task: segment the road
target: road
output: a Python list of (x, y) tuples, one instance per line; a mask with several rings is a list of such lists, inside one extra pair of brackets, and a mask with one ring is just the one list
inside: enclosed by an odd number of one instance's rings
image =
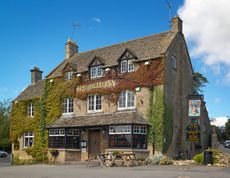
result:
[(0, 178), (96, 178), (156, 178), (230, 178), (230, 168), (221, 168), (201, 166), (184, 167), (180, 166), (181, 167), (175, 166), (145, 166), (126, 168), (128, 167), (114, 167), (110, 168), (94, 167), (86, 167), (82, 165), (32, 165), (28, 166), (16, 166), (0, 167)]
[(222, 150), (222, 151), (230, 156), (230, 149), (228, 148), (224, 148), (223, 144), (221, 144), (217, 147), (221, 150)]
[(11, 156), (10, 155), (6, 157), (3, 157), (5, 158), (0, 157), (0, 167), (5, 166), (9, 166), (10, 164)]

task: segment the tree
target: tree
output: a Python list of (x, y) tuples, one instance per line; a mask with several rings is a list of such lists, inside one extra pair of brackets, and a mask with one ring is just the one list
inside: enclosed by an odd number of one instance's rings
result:
[(228, 120), (225, 124), (225, 132), (227, 139), (230, 139), (230, 117), (228, 117)]
[(198, 72), (194, 72), (193, 77), (193, 89), (194, 93), (202, 93), (203, 91), (201, 88), (205, 87), (205, 84), (209, 83), (208, 82), (207, 78), (203, 76), (204, 75)]
[(9, 100), (7, 101), (5, 101), (1, 102), (0, 100), (0, 148), (7, 149), (9, 149), (11, 145), (9, 137), (9, 120), (10, 108), (10, 104)]

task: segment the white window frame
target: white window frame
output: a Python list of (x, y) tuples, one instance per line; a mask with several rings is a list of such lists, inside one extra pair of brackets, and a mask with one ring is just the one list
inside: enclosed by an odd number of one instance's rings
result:
[[(74, 98), (70, 97), (72, 98), (64, 98), (62, 104), (63, 110), (62, 114), (65, 115), (69, 115), (74, 113)], [(70, 107), (71, 105), (72, 102), (72, 107)]]
[(130, 125), (120, 125), (118, 126), (109, 126), (109, 135), (126, 134), (132, 134), (132, 126)]
[[(25, 148), (32, 147), (34, 144), (34, 132), (25, 132), (23, 135), (23, 147)], [(32, 139), (32, 143), (30, 146), (30, 142)], [(27, 146), (26, 144), (27, 142)]]
[(135, 70), (134, 61), (133, 59), (128, 59), (130, 60), (122, 60), (120, 64), (120, 72), (123, 73), (131, 72)]
[[(128, 72), (131, 72), (135, 70), (134, 65), (134, 60), (132, 59), (130, 60), (128, 60)], [(132, 67), (133, 68), (130, 67), (131, 65)]]
[[(87, 107), (88, 113), (101, 112), (102, 110), (102, 95), (96, 94), (94, 95), (89, 95), (87, 99)], [(97, 105), (98, 98), (99, 100), (98, 96), (99, 98), (100, 96), (100, 103), (101, 104)], [(93, 99), (93, 103), (89, 103), (91, 102), (91, 99)], [(96, 108), (100, 105), (100, 109), (98, 109)], [(90, 109), (90, 107), (91, 106), (94, 108)]]
[(128, 66), (127, 61), (128, 60), (123, 60), (122, 62), (121, 60), (121, 65), (120, 69), (121, 73), (126, 73), (127, 71)]
[(34, 117), (34, 104), (32, 101), (30, 104), (29, 102), (27, 109), (27, 113), (28, 117)]
[(104, 72), (103, 73), (102, 65), (98, 65), (100, 66), (91, 67), (90, 70), (90, 77), (91, 79), (98, 78), (102, 77)]
[(49, 136), (52, 136), (50, 137), (55, 136), (65, 136), (65, 129), (49, 129)]
[(65, 73), (65, 81), (69, 81), (73, 79), (74, 75), (74, 72), (72, 71)]
[[(133, 91), (127, 90), (123, 91), (122, 91), (119, 96), (118, 103), (118, 110), (129, 109), (134, 109), (136, 104), (136, 97)], [(133, 95), (133, 106), (128, 106), (129, 101), (128, 100), (128, 94), (129, 94), (132, 93)], [(125, 98), (123, 97), (125, 104), (124, 106), (120, 106), (120, 100), (122, 96), (124, 93), (125, 91)]]
[(175, 70), (177, 69), (177, 60), (175, 56), (171, 56), (171, 68)]

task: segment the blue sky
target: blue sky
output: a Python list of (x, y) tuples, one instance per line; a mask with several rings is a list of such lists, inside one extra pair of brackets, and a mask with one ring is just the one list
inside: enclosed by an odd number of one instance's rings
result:
[[(1, 63), (0, 94), (0, 101), (7, 99), (12, 99), (18, 95), (30, 82), (30, 71), (35, 65), (44, 71), (44, 76), (63, 60), (64, 56), (64, 46), (69, 36), (78, 42), (80, 52), (101, 47), (128, 40), (169, 30), (169, 16), (166, 4), (164, 0), (144, 0), (140, 1), (130, 0), (90, 0), (39, 0), (35, 1), (27, 0), (16, 1), (8, 0), (0, 2), (0, 59)], [(204, 58), (207, 56), (207, 51), (203, 52), (196, 51), (198, 38), (194, 40), (192, 31), (188, 31), (188, 46), (195, 71), (203, 72), (210, 82), (204, 90), (205, 98), (209, 112), (210, 117), (217, 117), (230, 115), (228, 105), (230, 98), (229, 85), (223, 81), (224, 75), (228, 74), (228, 64), (222, 61), (210, 65)], [(173, 4), (172, 15), (177, 15), (179, 7), (185, 7), (185, 2), (190, 1), (176, 0), (169, 1)], [(180, 13), (189, 28), (188, 9), (184, 9)], [(80, 28), (75, 30), (74, 36), (72, 33), (72, 23), (80, 23)], [(221, 76), (223, 70), (227, 71)]]

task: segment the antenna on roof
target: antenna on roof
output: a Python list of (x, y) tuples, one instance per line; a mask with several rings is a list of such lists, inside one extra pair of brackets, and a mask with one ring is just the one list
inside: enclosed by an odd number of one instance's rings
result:
[(71, 38), (74, 39), (75, 28), (76, 29), (80, 29), (80, 23), (76, 22), (72, 22), (72, 31)]
[(167, 0), (165, 0), (165, 2), (167, 5), (169, 16), (169, 22), (168, 20), (169, 24), (169, 27), (173, 26), (172, 25), (171, 21), (172, 17), (172, 3), (171, 3)]

